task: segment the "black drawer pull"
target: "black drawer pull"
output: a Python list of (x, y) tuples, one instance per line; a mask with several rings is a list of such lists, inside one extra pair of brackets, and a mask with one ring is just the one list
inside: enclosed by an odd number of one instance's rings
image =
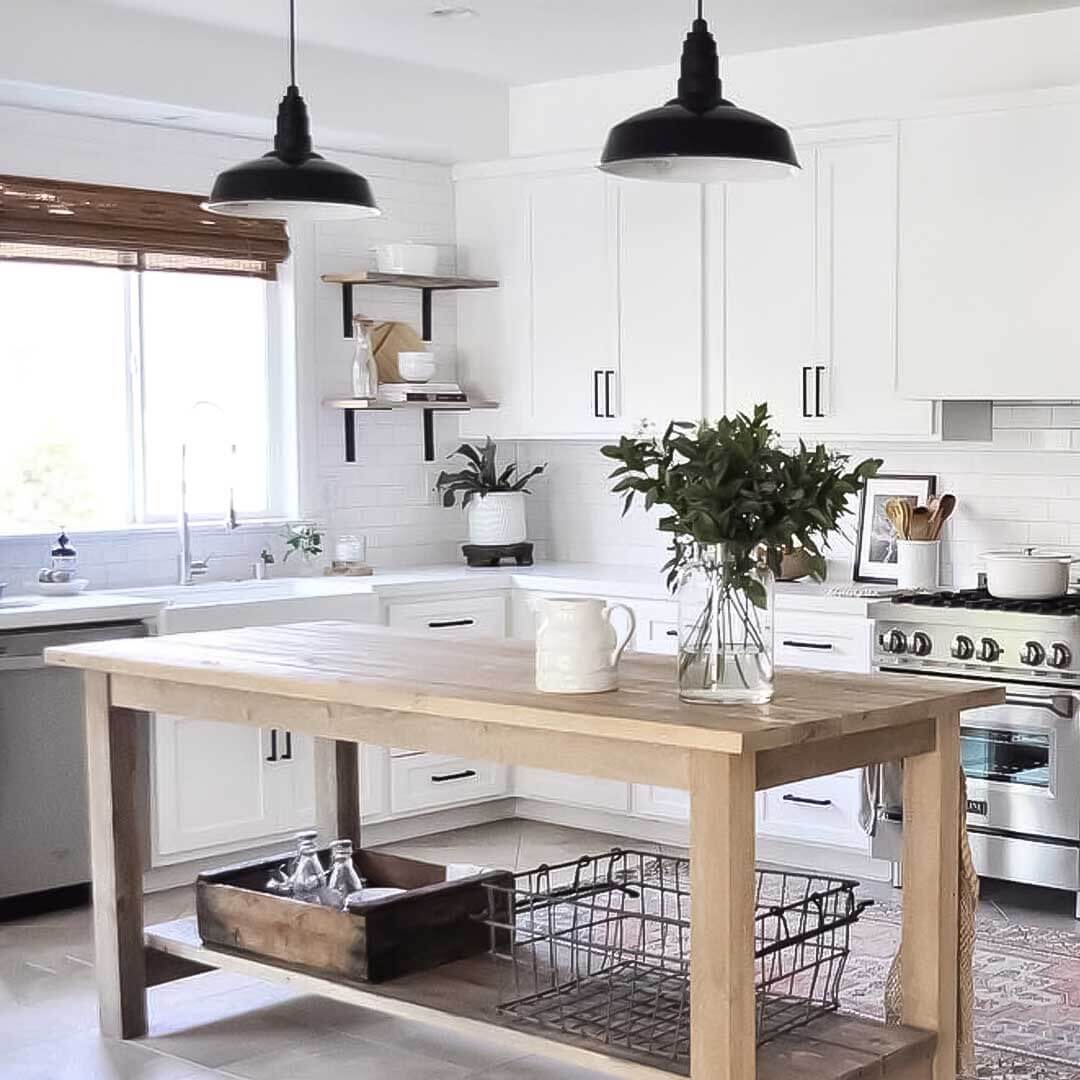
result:
[(819, 807), (826, 807), (832, 805), (832, 800), (828, 799), (818, 799), (809, 797), (799, 796), (789, 793), (782, 796), (782, 801), (798, 804)]
[(673, 637), (678, 637), (678, 629), (670, 629), (665, 632), (666, 636)]
[(281, 756), (281, 760), (292, 760), (292, 738), (291, 731), (285, 729), (284, 733), (285, 749)]
[(278, 752), (277, 733), (277, 728), (270, 728), (270, 755), (264, 759), (268, 762), (275, 762), (279, 760)]
[(434, 783), (439, 783), (470, 778), (478, 775), (475, 769), (467, 769), (455, 773), (439, 775), (432, 775), (430, 779)]
[(782, 645), (786, 647), (824, 651), (830, 651), (835, 647), (830, 643), (809, 642), (794, 640), (783, 640)]
[(471, 618), (462, 618), (464, 619), (433, 621), (428, 621), (428, 628), (437, 629), (470, 626), (475, 625), (475, 619)]

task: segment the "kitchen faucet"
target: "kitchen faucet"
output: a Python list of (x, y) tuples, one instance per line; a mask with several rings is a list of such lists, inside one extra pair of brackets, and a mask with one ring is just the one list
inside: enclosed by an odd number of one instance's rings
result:
[[(188, 444), (182, 441), (180, 449), (180, 492), (178, 516), (179, 551), (178, 562), (178, 584), (185, 586), (194, 584), (196, 579), (205, 576), (209, 569), (209, 556), (198, 559), (192, 558), (190, 523), (187, 507), (187, 456)], [(229, 471), (228, 508), (223, 524), (229, 532), (239, 527), (235, 510), (235, 494), (231, 467)], [(230, 444), (230, 461), (235, 461), (236, 445)], [(201, 405), (212, 404), (207, 402), (199, 402), (193, 409)]]

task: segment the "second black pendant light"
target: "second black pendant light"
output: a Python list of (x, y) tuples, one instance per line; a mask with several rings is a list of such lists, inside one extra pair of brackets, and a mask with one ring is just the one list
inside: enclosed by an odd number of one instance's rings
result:
[(794, 175), (800, 168), (788, 131), (766, 118), (738, 107), (723, 98), (716, 43), (703, 16), (702, 0), (698, 0), (697, 16), (684, 43), (677, 97), (662, 106), (639, 113), (616, 125), (608, 135), (599, 168), (622, 177), (696, 183), (767, 179)]
[(373, 217), (381, 214), (367, 180), (348, 168), (328, 161), (313, 151), (307, 107), (296, 85), (296, 29), (295, 0), (290, 0), (290, 81), (278, 110), (274, 149), (263, 156), (225, 170), (215, 180), (206, 208), (217, 213), (235, 216), (280, 219), (291, 221)]

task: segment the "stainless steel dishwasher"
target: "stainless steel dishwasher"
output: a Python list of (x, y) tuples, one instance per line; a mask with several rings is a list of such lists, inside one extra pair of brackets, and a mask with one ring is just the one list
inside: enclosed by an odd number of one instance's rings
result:
[(80, 672), (44, 666), (42, 654), (46, 647), (148, 635), (145, 624), (137, 622), (46, 627), (0, 632), (0, 917), (9, 918), (65, 905), (82, 900), (89, 877), (89, 846), (82, 682)]

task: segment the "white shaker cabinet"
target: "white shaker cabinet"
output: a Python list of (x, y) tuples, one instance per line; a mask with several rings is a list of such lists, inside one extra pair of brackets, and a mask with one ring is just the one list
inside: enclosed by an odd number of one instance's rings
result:
[(459, 258), (463, 273), (498, 278), (500, 289), (458, 296), (459, 374), (474, 395), (500, 401), (498, 411), (463, 415), (462, 430), (467, 436), (611, 438), (648, 418), (662, 424), (673, 418), (698, 418), (702, 409), (702, 197), (697, 186), (649, 184), (614, 180), (590, 166), (540, 170), (505, 163), (459, 172), (455, 183)]
[[(783, 435), (930, 438), (934, 433), (934, 410), (929, 402), (903, 400), (897, 389), (896, 282), (897, 167), (895, 134), (890, 131), (803, 142), (798, 148), (804, 171), (797, 178), (772, 185), (734, 185), (710, 198), (723, 204), (724, 353), (726, 393), (723, 410), (729, 413), (766, 401)], [(718, 245), (712, 245), (709, 256), (717, 258)]]
[(902, 125), (900, 143), (900, 390), (910, 396), (952, 399), (1074, 399), (1080, 396), (1080, 323), (1075, 312), (1080, 274), (1080, 139), (1080, 102), (1047, 97), (1023, 105), (909, 120)]
[(196, 854), (240, 848), (268, 841), (315, 822), (313, 742), (310, 737), (279, 728), (264, 729), (161, 714), (154, 715), (153, 800), (155, 823), (153, 860), (156, 866), (190, 859)]

